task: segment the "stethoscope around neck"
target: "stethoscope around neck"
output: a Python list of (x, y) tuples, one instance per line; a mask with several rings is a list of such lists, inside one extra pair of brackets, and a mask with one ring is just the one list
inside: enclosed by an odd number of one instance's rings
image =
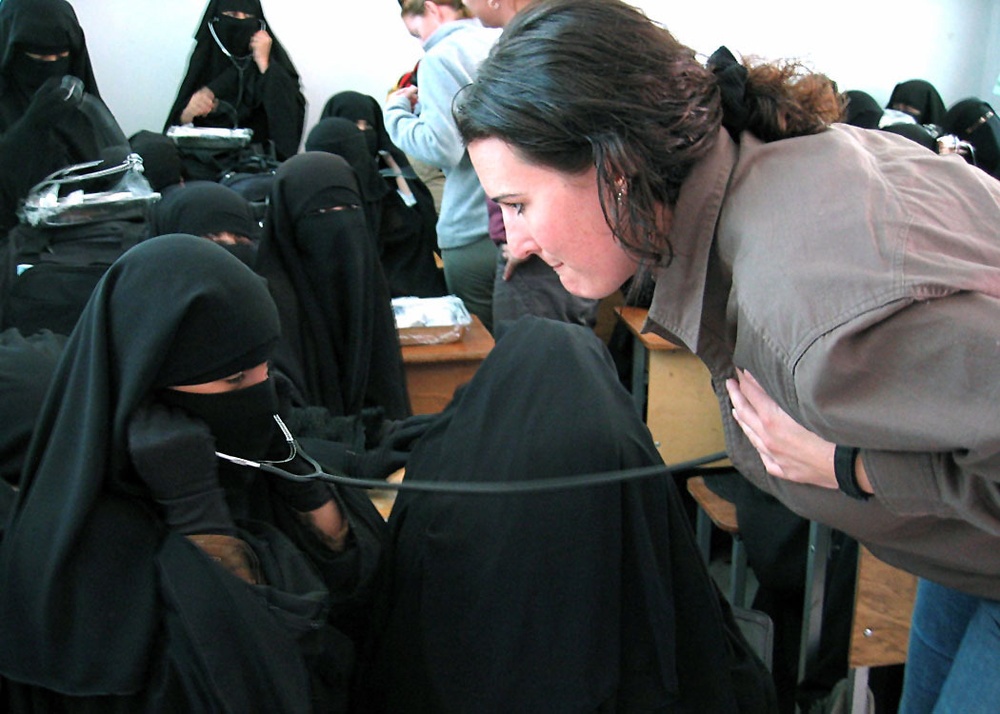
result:
[[(690, 470), (728, 458), (725, 452), (714, 453), (700, 458), (671, 465), (659, 464), (649, 466), (562, 477), (537, 479), (528, 481), (482, 482), (455, 481), (447, 482), (408, 481), (392, 482), (384, 480), (360, 478), (325, 472), (320, 464), (302, 449), (278, 415), (273, 416), (289, 447), (289, 456), (280, 460), (251, 460), (216, 451), (216, 456), (235, 465), (253, 468), (278, 477), (297, 482), (324, 481), (352, 488), (441, 493), (456, 495), (502, 495), (559, 491), (635, 480)], [(313, 471), (303, 474), (296, 474), (281, 468), (280, 464), (288, 464), (300, 456)]]

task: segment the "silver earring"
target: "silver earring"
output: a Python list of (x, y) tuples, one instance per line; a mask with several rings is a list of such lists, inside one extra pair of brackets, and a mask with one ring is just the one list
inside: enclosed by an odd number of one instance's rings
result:
[(496, 10), (500, 8), (500, 4), (499, 0), (489, 0), (487, 4), (488, 4), (490, 8)]

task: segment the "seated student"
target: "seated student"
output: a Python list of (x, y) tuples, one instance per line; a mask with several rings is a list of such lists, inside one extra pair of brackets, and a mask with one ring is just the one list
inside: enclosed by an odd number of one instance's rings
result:
[(130, 136), (128, 140), (132, 151), (143, 159), (143, 176), (149, 181), (151, 189), (164, 196), (184, 184), (183, 168), (178, 147), (172, 140), (161, 133), (142, 130)]
[(383, 522), (366, 495), (316, 482), (295, 482), (232, 463), (221, 455), (270, 460), (293, 472), (302, 472), (301, 459), (279, 429), (279, 403), (267, 365), (280, 331), (277, 312), (262, 279), (218, 246), (192, 235), (152, 238), (126, 253), (105, 275), (59, 361), (27, 455), (16, 500), (0, 548), (0, 709), (7, 711), (345, 711), (352, 661), (351, 639), (365, 629), (367, 596), (381, 547)]
[(914, 79), (898, 83), (894, 88), (886, 107), (910, 115), (918, 124), (933, 125), (939, 134), (946, 112), (945, 105), (938, 91), (931, 83), (921, 79)]
[(281, 316), (282, 334), (274, 364), (289, 377), (296, 389), (295, 405), (323, 406), (333, 415), (358, 415), (366, 408), (380, 408), (387, 419), (401, 419), (411, 414), (401, 353), (386, 282), (364, 217), (354, 172), (343, 158), (323, 152), (304, 152), (285, 161), (275, 177), (255, 270), (267, 279)]
[[(768, 671), (749, 649), (701, 559), (672, 477), (660, 473), (646, 478), (548, 492), (497, 495), (399, 494), (389, 520), (392, 546), (384, 607), (375, 613), (374, 645), (362, 680), (367, 686), (366, 712), (692, 712), (773, 712), (774, 692)], [(412, 450), (405, 481), (473, 482), (482, 487), (662, 465), (662, 461), (628, 394), (618, 381), (609, 353), (591, 329), (529, 316), (511, 325), (474, 376)]]
[(18, 223), (17, 209), (32, 187), (53, 172), (73, 164), (100, 159), (113, 154), (116, 162), (127, 154), (127, 141), (105, 105), (101, 102), (82, 29), (71, 5), (64, 0), (4, 0), (0, 5), (0, 237)]
[(859, 90), (849, 90), (844, 92), (844, 96), (847, 101), (843, 119), (844, 123), (863, 128), (872, 129), (879, 128), (879, 124), (884, 112), (882, 107), (878, 103), (870, 94)]
[[(210, 0), (195, 35), (196, 44), (165, 126), (193, 124), (199, 127), (248, 128), (253, 131), (252, 143), (264, 152), (272, 145), (276, 159), (280, 161), (298, 152), (304, 126), (305, 100), (300, 89), (299, 76), (290, 58), (266, 21), (259, 0)], [(215, 180), (233, 166), (239, 158), (239, 152), (234, 150), (218, 151), (183, 149), (183, 157), (189, 178)]]
[(251, 203), (233, 189), (214, 182), (204, 181), (192, 181), (178, 187), (154, 206), (149, 223), (149, 235), (154, 236), (172, 233), (182, 233), (201, 236), (219, 244), (253, 268), (260, 231)]
[(1000, 178), (1000, 120), (991, 106), (986, 102), (977, 98), (967, 98), (956, 103), (948, 111), (944, 120), (944, 127), (946, 131), (971, 144), (974, 149), (974, 164), (996, 178)]
[[(320, 120), (308, 134), (305, 144), (306, 151), (324, 151), (342, 156), (354, 168), (369, 217), (369, 223), (377, 242), (379, 256), (392, 296), (436, 297), (446, 294), (443, 276), (435, 263), (436, 237), (435, 223), (437, 218), (430, 193), (410, 170), (408, 179), (396, 157), (387, 152), (381, 158), (374, 127), (362, 130), (363, 119), (355, 120), (339, 117), (328, 117)], [(393, 175), (380, 174), (379, 162), (386, 162), (393, 167), (386, 170)]]

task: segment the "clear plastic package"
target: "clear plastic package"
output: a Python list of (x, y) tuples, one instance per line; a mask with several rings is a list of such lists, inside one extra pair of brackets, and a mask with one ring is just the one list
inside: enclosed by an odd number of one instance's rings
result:
[[(150, 206), (160, 199), (160, 194), (152, 190), (149, 183), (142, 174), (142, 160), (139, 154), (128, 154), (121, 164), (103, 168), (100, 160), (69, 166), (54, 173), (32, 188), (19, 210), (19, 219), (32, 226), (56, 226), (77, 225), (106, 220), (121, 220), (145, 216)], [(89, 192), (85, 189), (99, 181), (105, 182), (114, 177), (116, 182), (109, 189)], [(67, 193), (63, 193), (67, 187), (75, 187)]]
[(467, 333), (472, 323), (471, 316), (461, 299), (453, 295), (433, 298), (401, 297), (392, 299), (392, 306), (401, 345), (425, 345), (449, 343), (458, 341)]

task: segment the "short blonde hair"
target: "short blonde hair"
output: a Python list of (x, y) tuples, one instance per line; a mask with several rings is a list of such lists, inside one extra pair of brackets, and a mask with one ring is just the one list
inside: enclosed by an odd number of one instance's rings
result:
[(452, 8), (459, 13), (462, 17), (468, 18), (472, 15), (465, 6), (462, 0), (399, 0), (401, 11), (401, 15), (407, 15), (422, 16), (425, 12), (425, 8), (426, 2), (431, 1), (440, 6)]

